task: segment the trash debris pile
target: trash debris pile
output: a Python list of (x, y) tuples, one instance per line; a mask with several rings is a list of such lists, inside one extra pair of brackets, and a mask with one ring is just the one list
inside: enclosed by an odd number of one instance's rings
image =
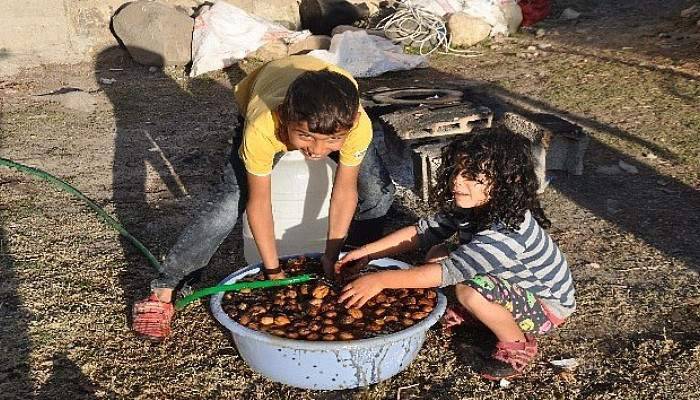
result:
[[(170, 5), (151, 0), (138, 0), (120, 7), (112, 19), (115, 35), (136, 62), (149, 66), (184, 65), (191, 63), (190, 76), (195, 77), (204, 73), (225, 68), (245, 58), (269, 61), (290, 55), (307, 53), (343, 67), (358, 77), (376, 76), (385, 72), (425, 67), (427, 60), (423, 57), (436, 52), (470, 54), (479, 53), (466, 48), (492, 37), (507, 36), (516, 32), (521, 25), (532, 25), (550, 13), (550, 0), (399, 0), (389, 1), (369, 0), (276, 0), (268, 4), (241, 5), (231, 0), (222, 0), (202, 5), (189, 15)], [(417, 55), (404, 53), (404, 47), (412, 47)]]

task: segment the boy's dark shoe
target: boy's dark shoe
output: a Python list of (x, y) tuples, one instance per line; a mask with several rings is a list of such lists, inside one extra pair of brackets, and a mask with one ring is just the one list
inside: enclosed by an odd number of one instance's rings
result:
[(363, 220), (353, 220), (351, 224), (347, 238), (345, 242), (345, 245), (351, 248), (356, 248), (378, 240), (382, 238), (386, 219), (386, 215), (381, 217)]
[(496, 381), (515, 377), (521, 375), (525, 369), (535, 357), (537, 353), (537, 345), (534, 336), (526, 334), (526, 342), (497, 342), (495, 350), (491, 357), (485, 362), (484, 366), (480, 372), (481, 376), (488, 380)]

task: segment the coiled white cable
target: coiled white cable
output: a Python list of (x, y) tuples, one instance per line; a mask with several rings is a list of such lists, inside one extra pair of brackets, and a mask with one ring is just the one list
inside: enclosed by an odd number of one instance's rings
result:
[(398, 3), (396, 11), (383, 19), (376, 25), (376, 29), (383, 30), (387, 38), (400, 43), (416, 47), (420, 55), (428, 55), (435, 52), (451, 54), (456, 53), (480, 53), (472, 50), (459, 50), (451, 47), (451, 42), (445, 22), (440, 16), (419, 6), (412, 4), (411, 0), (405, 0)]

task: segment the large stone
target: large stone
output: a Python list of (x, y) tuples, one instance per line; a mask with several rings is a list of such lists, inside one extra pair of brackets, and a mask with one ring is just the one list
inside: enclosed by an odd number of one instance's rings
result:
[(385, 0), (349, 0), (347, 1), (353, 4), (359, 9), (360, 9), (363, 14), (372, 15), (378, 12), (380, 8), (380, 4)]
[(332, 31), (336, 26), (343, 25), (350, 25), (361, 18), (367, 16), (367, 12), (344, 0), (302, 0), (300, 4), (300, 12), (303, 29), (309, 29), (314, 35), (330, 35)]
[(260, 17), (272, 22), (277, 23), (291, 30), (299, 30), (301, 27), (301, 20), (299, 10), (299, 0), (267, 0), (263, 1), (259, 0), (223, 0), (226, 2), (242, 9), (252, 15)]
[(171, 6), (150, 0), (138, 0), (123, 7), (113, 18), (113, 30), (135, 61), (141, 64), (158, 66), (167, 65), (182, 65), (188, 63), (191, 59), (191, 48), (194, 20), (186, 14)]
[(488, 37), (492, 27), (484, 21), (461, 12), (457, 12), (449, 16), (447, 25), (451, 41), (452, 46), (459, 47), (469, 47), (482, 41)]

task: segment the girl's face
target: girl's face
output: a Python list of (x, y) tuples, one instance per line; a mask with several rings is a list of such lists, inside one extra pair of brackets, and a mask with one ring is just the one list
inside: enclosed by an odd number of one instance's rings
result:
[(480, 174), (473, 178), (467, 177), (462, 173), (456, 175), (453, 182), (452, 188), (455, 204), (461, 208), (471, 208), (480, 206), (488, 202), (489, 198), (489, 182), (484, 174)]

